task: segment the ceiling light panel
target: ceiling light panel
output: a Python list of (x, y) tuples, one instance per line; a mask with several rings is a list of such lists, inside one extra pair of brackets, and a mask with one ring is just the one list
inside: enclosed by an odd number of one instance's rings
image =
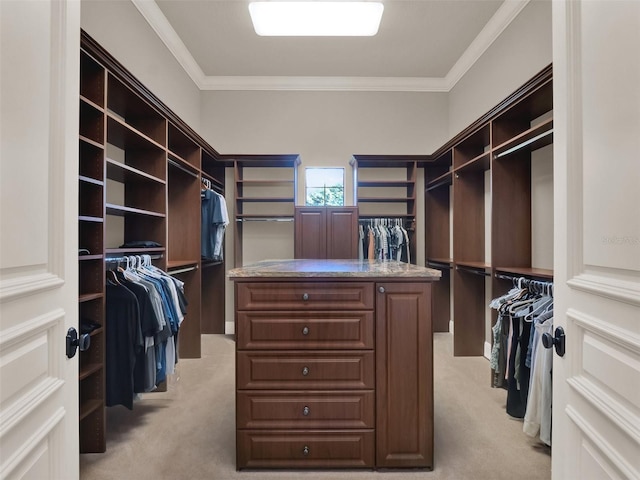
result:
[(249, 10), (256, 33), (261, 36), (372, 36), (377, 33), (384, 8), (381, 2), (357, 2), (291, 1), (287, 2), (273, 1), (249, 3)]

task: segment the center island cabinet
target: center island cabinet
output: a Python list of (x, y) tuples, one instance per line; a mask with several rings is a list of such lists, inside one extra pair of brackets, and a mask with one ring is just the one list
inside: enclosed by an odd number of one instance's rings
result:
[(236, 465), (238, 469), (283, 468), (433, 468), (433, 352), (431, 306), (431, 282), (439, 279), (440, 271), (395, 261), (321, 260), (266, 260), (231, 270), (227, 274), (235, 284), (236, 359)]

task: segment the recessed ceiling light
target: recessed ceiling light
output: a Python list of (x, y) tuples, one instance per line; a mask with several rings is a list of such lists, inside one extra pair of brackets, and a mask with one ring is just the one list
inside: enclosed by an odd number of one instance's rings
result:
[(377, 33), (384, 7), (381, 2), (360, 2), (346, 1), (342, 2), (308, 1), (292, 1), (286, 2), (276, 1), (250, 2), (249, 10), (256, 33), (261, 36), (372, 36)]

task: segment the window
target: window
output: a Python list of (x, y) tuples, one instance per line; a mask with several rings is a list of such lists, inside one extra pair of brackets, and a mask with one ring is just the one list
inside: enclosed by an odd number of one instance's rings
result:
[(306, 194), (306, 206), (344, 206), (344, 168), (307, 168), (305, 172), (306, 176), (305, 182)]

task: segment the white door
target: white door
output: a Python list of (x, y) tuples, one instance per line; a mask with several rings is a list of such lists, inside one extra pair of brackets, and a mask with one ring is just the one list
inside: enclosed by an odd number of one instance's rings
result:
[(555, 255), (554, 277), (556, 298), (554, 326), (562, 326), (566, 333), (566, 354), (562, 359), (554, 354), (553, 381), (552, 471), (554, 479), (640, 479), (640, 1), (554, 1), (553, 10), (554, 113)]
[(0, 0), (0, 321), (0, 479), (56, 479), (73, 480), (78, 478), (78, 359), (65, 356), (65, 335), (69, 327), (77, 327), (77, 281), (78, 107), (80, 8), (79, 1), (53, 0), (48, 1)]

